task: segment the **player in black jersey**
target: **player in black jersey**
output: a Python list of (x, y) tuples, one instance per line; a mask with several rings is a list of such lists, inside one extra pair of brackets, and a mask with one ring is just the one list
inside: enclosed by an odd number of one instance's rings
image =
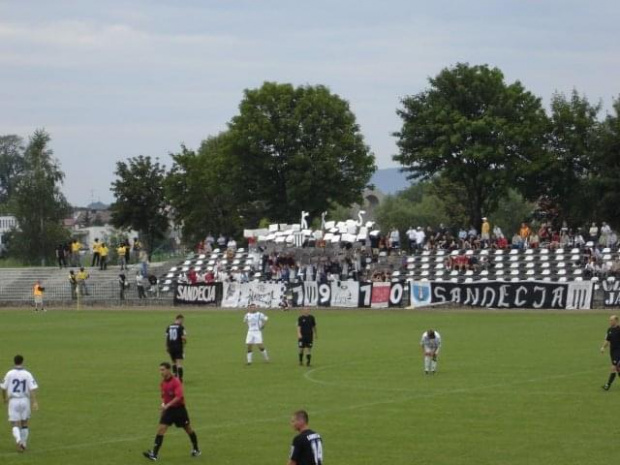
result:
[(607, 331), (606, 337), (603, 345), (600, 350), (602, 354), (609, 345), (609, 351), (611, 359), (611, 372), (607, 382), (603, 387), (604, 390), (609, 390), (617, 374), (620, 373), (620, 325), (618, 316), (612, 315), (610, 318), (610, 326)]
[(187, 342), (185, 329), (183, 325), (184, 319), (183, 315), (180, 314), (175, 317), (175, 322), (167, 327), (166, 332), (166, 349), (169, 354), (173, 364), (172, 367), (173, 374), (178, 377), (182, 383), (184, 372), (182, 364), (184, 357), (184, 346)]
[(304, 351), (306, 355), (306, 365), (310, 367), (311, 359), (311, 350), (313, 346), (313, 342), (317, 335), (316, 322), (314, 316), (310, 314), (310, 308), (303, 308), (298, 319), (297, 332), (299, 352), (299, 365), (303, 366)]
[(299, 434), (293, 440), (288, 465), (323, 465), (323, 446), (321, 436), (317, 433), (308, 427), (308, 413), (302, 409), (293, 414), (291, 421), (291, 425)]

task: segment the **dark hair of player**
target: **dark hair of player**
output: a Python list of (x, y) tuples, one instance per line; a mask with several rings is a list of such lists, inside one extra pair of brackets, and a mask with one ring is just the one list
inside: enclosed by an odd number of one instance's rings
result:
[(23, 356), (19, 355), (15, 355), (14, 360), (14, 364), (18, 366), (23, 364), (24, 359)]
[(309, 422), (309, 417), (307, 411), (303, 410), (299, 410), (295, 412), (294, 411), (294, 416), (296, 419), (304, 421), (306, 424)]
[(178, 314), (176, 317), (177, 320), (182, 319), (184, 319), (184, 316), (182, 314)]
[(161, 364), (160, 362), (160, 367), (163, 367), (169, 370), (171, 369), (171, 364), (167, 362), (162, 362)]
[(430, 329), (427, 331), (427, 335), (429, 339), (435, 339), (435, 332), (431, 329)]

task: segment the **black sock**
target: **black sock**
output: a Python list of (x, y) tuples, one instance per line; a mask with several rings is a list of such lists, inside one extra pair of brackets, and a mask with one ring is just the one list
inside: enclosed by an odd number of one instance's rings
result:
[(306, 355), (307, 365), (310, 365), (311, 361), (311, 354), (308, 354)]
[(176, 364), (173, 364), (172, 369), (173, 375), (176, 376), (177, 376), (178, 371), (177, 366)]
[(183, 367), (178, 367), (177, 369), (178, 377), (181, 382), (183, 381)]
[(194, 451), (195, 450), (199, 450), (197, 437), (195, 432), (193, 432), (189, 434), (190, 439), (192, 443)]
[(303, 361), (303, 352), (300, 352), (299, 355), (299, 363), (302, 363)]
[(153, 449), (153, 453), (156, 457), (158, 454), (159, 450), (161, 447), (163, 443), (164, 436), (162, 435), (156, 435)]
[(607, 384), (609, 386), (611, 386), (616, 376), (616, 373), (611, 373), (609, 376), (609, 378)]

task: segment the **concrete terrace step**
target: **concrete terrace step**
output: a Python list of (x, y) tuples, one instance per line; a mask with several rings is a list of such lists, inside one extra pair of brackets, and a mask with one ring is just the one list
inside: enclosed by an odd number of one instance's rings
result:
[[(0, 268), (0, 302), (24, 302), (32, 300), (32, 287), (38, 279), (42, 285), (45, 289), (45, 301), (71, 301), (71, 287), (68, 280), (69, 270), (79, 271), (79, 268), (36, 267), (38, 268)], [(86, 301), (90, 300), (97, 301), (120, 301), (120, 291), (118, 281), (118, 275), (122, 272), (117, 265), (109, 265), (107, 270), (101, 270), (97, 268), (85, 267), (90, 276), (87, 285), (90, 295), (82, 297)], [(126, 292), (127, 300), (137, 298), (136, 282), (135, 277), (140, 268), (137, 264), (129, 265), (129, 270), (123, 271), (130, 285)], [(165, 264), (159, 263), (149, 264), (149, 274), (158, 275)], [(153, 289), (153, 295), (157, 294)]]

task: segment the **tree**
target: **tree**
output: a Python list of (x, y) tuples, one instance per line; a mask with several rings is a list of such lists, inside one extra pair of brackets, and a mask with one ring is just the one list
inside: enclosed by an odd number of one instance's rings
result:
[(13, 135), (7, 135), (5, 136), (0, 136), (0, 204), (7, 204), (15, 192), (19, 180), (24, 170), (24, 152), (23, 141), (19, 136)]
[(116, 200), (111, 206), (111, 221), (114, 226), (120, 228), (131, 228), (138, 231), (147, 248), (150, 257), (158, 240), (163, 239), (169, 227), (164, 188), (166, 173), (165, 167), (157, 161), (153, 162), (150, 156), (139, 156), (128, 159), (126, 163), (122, 161), (117, 162), (116, 174), (117, 180), (113, 182), (111, 190), (114, 194)]
[(595, 158), (595, 168), (591, 178), (596, 202), (598, 215), (600, 219), (604, 219), (616, 230), (620, 229), (620, 96), (613, 102), (613, 114), (608, 114), (602, 125), (601, 132), (601, 147)]
[(18, 229), (11, 235), (9, 245), (9, 253), (29, 263), (39, 261), (43, 264), (54, 256), (54, 247), (68, 239), (69, 234), (62, 224), (63, 219), (70, 213), (70, 206), (60, 190), (64, 177), (58, 162), (53, 156), (53, 152), (49, 148), (50, 136), (43, 130), (37, 130), (30, 138), (24, 154), (23, 172), (19, 179), (12, 195), (11, 206), (18, 223)]
[(594, 219), (593, 199), (590, 180), (595, 156), (600, 144), (600, 126), (598, 115), (601, 109), (601, 104), (592, 105), (585, 96), (581, 96), (575, 89), (568, 99), (564, 94), (554, 94), (551, 101), (550, 127), (546, 146), (549, 153), (549, 161), (542, 174), (542, 182), (535, 179), (537, 187), (531, 190), (545, 197), (553, 206), (559, 217), (574, 225), (582, 225)]
[(521, 194), (516, 189), (509, 189), (507, 195), (501, 198), (496, 209), (489, 213), (488, 218), (492, 226), (498, 225), (502, 230), (505, 236), (509, 239), (514, 233), (519, 231), (522, 222), (529, 222), (536, 208), (536, 203), (526, 201)]
[(346, 206), (362, 201), (362, 193), (375, 169), (374, 156), (365, 144), (358, 124), (347, 102), (323, 86), (308, 86), (294, 87), (289, 84), (265, 83), (261, 88), (245, 91), (238, 115), (229, 123), (230, 145), (227, 149), (229, 167), (241, 167), (235, 181), (243, 187), (241, 202), (262, 201), (260, 217), (267, 217), (279, 222), (298, 222), (302, 209), (315, 217), (335, 204)]
[(385, 233), (394, 227), (400, 231), (402, 237), (409, 228), (420, 226), (424, 228), (430, 226), (435, 228), (443, 223), (453, 225), (455, 219), (446, 214), (446, 203), (443, 198), (434, 195), (434, 188), (430, 182), (423, 182), (414, 185), (395, 195), (387, 196), (375, 212), (378, 224)]
[(394, 134), (398, 138), (399, 154), (393, 156), (414, 179), (432, 179), (439, 175), (462, 189), (467, 194), (458, 199), (466, 209), (470, 222), (478, 228), (481, 223), (481, 217), (493, 211), (510, 186), (524, 186), (527, 178), (533, 176), (539, 165), (545, 162), (544, 137), (548, 123), (539, 98), (524, 89), (519, 81), (507, 85), (500, 69), (458, 63), (455, 67), (442, 70), (435, 78), (429, 79), (430, 89), (402, 100), (402, 108), (396, 111), (403, 121), (402, 129)]
[(223, 133), (203, 141), (197, 153), (182, 146), (180, 153), (172, 154), (173, 164), (165, 184), (167, 197), (170, 203), (176, 222), (182, 226), (184, 242), (193, 245), (204, 239), (208, 233), (231, 235), (237, 235), (247, 220), (253, 225), (258, 225), (259, 218), (255, 217), (245, 218), (252, 215), (250, 209), (239, 201), (238, 190), (244, 187), (235, 182), (236, 173), (241, 167), (232, 166), (227, 160), (226, 151), (230, 134)]

